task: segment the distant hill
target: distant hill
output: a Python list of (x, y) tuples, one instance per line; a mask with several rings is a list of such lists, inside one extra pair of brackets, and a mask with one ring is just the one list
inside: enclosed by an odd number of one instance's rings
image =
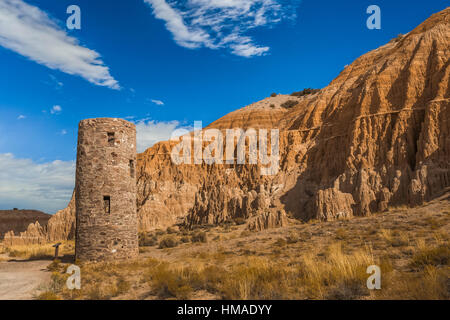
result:
[(35, 210), (0, 210), (0, 239), (3, 238), (5, 233), (12, 230), (16, 234), (23, 232), (27, 229), (28, 225), (37, 221), (38, 221), (41, 226), (46, 226), (49, 220), (52, 216), (43, 212)]

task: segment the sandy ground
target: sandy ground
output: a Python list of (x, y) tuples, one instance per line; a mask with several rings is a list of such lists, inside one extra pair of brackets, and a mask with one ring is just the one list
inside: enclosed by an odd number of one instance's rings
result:
[(50, 262), (46, 260), (36, 261), (4, 261), (0, 262), (0, 300), (25, 300), (32, 299), (37, 292), (39, 287), (49, 282), (51, 274), (46, 269)]

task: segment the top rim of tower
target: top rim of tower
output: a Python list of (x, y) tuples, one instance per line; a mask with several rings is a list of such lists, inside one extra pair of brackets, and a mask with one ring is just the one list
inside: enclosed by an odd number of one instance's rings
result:
[(135, 128), (135, 124), (129, 121), (119, 118), (118, 118), (98, 117), (100, 118), (92, 118), (84, 119), (79, 122), (79, 127), (86, 125), (103, 124), (112, 124), (110, 125), (121, 123), (119, 124)]

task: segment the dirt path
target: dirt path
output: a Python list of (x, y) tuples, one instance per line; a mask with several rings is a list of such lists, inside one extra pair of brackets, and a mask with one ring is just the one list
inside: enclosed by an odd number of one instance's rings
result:
[(46, 268), (50, 262), (45, 260), (43, 261), (6, 261), (0, 262), (0, 300), (24, 300), (33, 299), (39, 286), (47, 283), (50, 279), (51, 273), (46, 270)]

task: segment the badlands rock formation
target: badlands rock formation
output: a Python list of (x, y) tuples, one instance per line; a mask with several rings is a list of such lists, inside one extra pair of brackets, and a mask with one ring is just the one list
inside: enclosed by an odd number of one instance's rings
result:
[(5, 244), (10, 245), (15, 244), (19, 245), (24, 244), (33, 244), (51, 242), (69, 239), (73, 239), (75, 230), (75, 203), (73, 197), (67, 208), (59, 211), (49, 219), (46, 224), (41, 224), (39, 221), (29, 224), (26, 230), (22, 232), (17, 229), (13, 229), (5, 234), (4, 239)]
[[(261, 176), (258, 165), (174, 165), (169, 154), (175, 142), (161, 142), (138, 155), (138, 203), (140, 230), (148, 230), (165, 227), (181, 222), (191, 225), (203, 223), (217, 223), (238, 218), (248, 219), (248, 229), (257, 230), (287, 223), (287, 216), (306, 221), (310, 219), (329, 220), (347, 217), (368, 215), (401, 204), (418, 205), (440, 194), (450, 183), (450, 59), (450, 7), (431, 17), (407, 35), (401, 36), (385, 45), (362, 56), (345, 68), (337, 78), (319, 92), (301, 97), (280, 95), (268, 98), (228, 114), (206, 127), (223, 130), (233, 128), (280, 129), (280, 171), (274, 176)], [(68, 235), (73, 226), (62, 227), (59, 223), (73, 223), (73, 219), (61, 216), (74, 214), (70, 206), (52, 220), (58, 221), (59, 235)], [(293, 108), (285, 108), (281, 105), (290, 99), (298, 102)]]
[(44, 213), (40, 211), (32, 210), (21, 210), (16, 209), (12, 210), (0, 210), (0, 239), (3, 238), (4, 234), (10, 230), (17, 230), (17, 232), (25, 231), (30, 223), (38, 221), (42, 224), (46, 225), (48, 221), (51, 217), (51, 215)]
[[(411, 32), (361, 57), (348, 67), (327, 87), (315, 94), (298, 98), (283, 96), (272, 97), (231, 113), (211, 124), (208, 128), (226, 129), (231, 128), (280, 128), (280, 172), (274, 176), (260, 176), (257, 166), (214, 166), (190, 168), (176, 167), (178, 180), (199, 188), (194, 197), (187, 197), (195, 200), (187, 218), (188, 223), (216, 223), (237, 217), (246, 218), (271, 211), (270, 208), (283, 209), (293, 217), (304, 220), (314, 219), (325, 220), (369, 214), (400, 204), (417, 205), (434, 197), (450, 184), (450, 90), (449, 86), (450, 28), (450, 9), (446, 9), (430, 18)], [(298, 104), (289, 110), (279, 106), (288, 99), (298, 99)], [(165, 219), (169, 210), (173, 216), (183, 217), (185, 212), (167, 209), (158, 215)], [(171, 197), (176, 198), (188, 195), (173, 188)], [(141, 204), (141, 214), (145, 212), (151, 201)], [(148, 211), (146, 215), (155, 217), (155, 212)], [(142, 167), (146, 171), (155, 167)]]

